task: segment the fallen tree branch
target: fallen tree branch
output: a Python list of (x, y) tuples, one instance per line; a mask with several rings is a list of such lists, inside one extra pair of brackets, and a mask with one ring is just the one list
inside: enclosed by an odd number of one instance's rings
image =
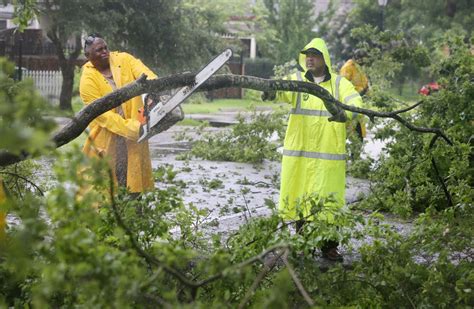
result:
[[(345, 118), (344, 110), (366, 115), (372, 120), (376, 117), (385, 118), (393, 118), (411, 130), (423, 133), (432, 133), (442, 138), (452, 146), (451, 140), (438, 128), (417, 127), (398, 115), (419, 106), (420, 102), (408, 108), (391, 112), (382, 112), (350, 106), (337, 101), (327, 90), (316, 84), (301, 81), (281, 80), (271, 80), (242, 75), (215, 75), (203, 84), (197, 91), (205, 91), (229, 87), (238, 87), (263, 91), (285, 91), (302, 92), (314, 95), (322, 99), (326, 108), (333, 116), (328, 120), (343, 122)], [(83, 108), (61, 129), (52, 135), (51, 139), (55, 147), (59, 147), (77, 138), (87, 127), (91, 121), (103, 113), (116, 107), (128, 100), (144, 93), (158, 92), (190, 85), (194, 82), (195, 74), (189, 73), (185, 73), (147, 81), (145, 74), (135, 81), (100, 98)], [(0, 150), (0, 167), (10, 165), (26, 159), (30, 154), (24, 152), (20, 155), (10, 153), (6, 150)]]
[(263, 91), (275, 91), (279, 90), (286, 91), (305, 92), (316, 96), (323, 100), (325, 107), (333, 116), (329, 121), (338, 121), (337, 116), (344, 110), (368, 116), (372, 122), (375, 117), (384, 118), (392, 118), (398, 121), (411, 130), (423, 133), (432, 133), (441, 137), (449, 144), (452, 145), (452, 141), (447, 137), (441, 129), (437, 128), (428, 128), (415, 126), (405, 119), (399, 116), (399, 114), (410, 110), (423, 103), (419, 102), (412, 106), (401, 110), (389, 112), (383, 112), (366, 109), (353, 106), (347, 105), (337, 100), (326, 90), (317, 84), (300, 81), (276, 80), (268, 80), (255, 77), (239, 75), (217, 75), (210, 78), (198, 91), (217, 89), (227, 87), (239, 87)]
[(254, 294), (260, 283), (265, 277), (275, 266), (277, 262), (281, 257), (284, 253), (288, 251), (288, 249), (274, 255), (270, 260), (268, 263), (264, 263), (264, 266), (262, 270), (259, 274), (255, 279), (251, 286), (244, 297), (244, 298), (240, 303), (238, 307), (239, 309), (241, 308), (245, 308), (246, 305), (250, 299)]
[(38, 191), (41, 196), (44, 196), (44, 193), (39, 186), (25, 177), (16, 173), (9, 172), (5, 171), (0, 171), (0, 174), (8, 175), (14, 177), (21, 179), (32, 186)]
[(166, 272), (174, 277), (184, 285), (192, 289), (192, 294), (195, 294), (197, 289), (198, 288), (219, 279), (232, 270), (243, 268), (263, 259), (267, 255), (270, 253), (280, 249), (287, 249), (288, 245), (275, 245), (267, 249), (261, 253), (238, 264), (228, 267), (205, 279), (198, 281), (188, 279), (184, 274), (160, 261), (160, 260), (146, 252), (139, 244), (135, 236), (131, 230), (122, 219), (115, 201), (115, 196), (112, 170), (109, 170), (110, 183), (109, 184), (109, 191), (113, 213), (119, 227), (124, 230), (125, 234), (129, 237), (132, 247), (149, 265), (153, 265), (164, 270)]
[(453, 206), (453, 202), (452, 197), (444, 180), (440, 175), (440, 171), (436, 162), (433, 154), (432, 151), (436, 142), (438, 138), (437, 134), (436, 136), (434, 136), (430, 142), (429, 148), (430, 152), (430, 159), (435, 172), (436, 177), (441, 185), (446, 198), (448, 207), (452, 207)]

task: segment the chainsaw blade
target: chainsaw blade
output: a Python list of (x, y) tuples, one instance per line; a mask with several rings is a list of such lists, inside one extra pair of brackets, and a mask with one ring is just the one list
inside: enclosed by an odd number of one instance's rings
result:
[(169, 113), (179, 105), (195, 91), (201, 85), (224, 65), (232, 56), (232, 49), (226, 49), (196, 74), (195, 78), (195, 82), (191, 85), (180, 88), (167, 102), (157, 105), (151, 109), (148, 116), (146, 125), (142, 126), (138, 143), (148, 138), (154, 126), (155, 126)]

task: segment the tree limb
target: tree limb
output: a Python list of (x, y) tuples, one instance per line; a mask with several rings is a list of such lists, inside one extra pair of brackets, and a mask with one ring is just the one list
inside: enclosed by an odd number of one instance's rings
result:
[(247, 292), (244, 298), (240, 303), (238, 307), (240, 309), (240, 308), (244, 308), (257, 289), (260, 283), (265, 277), (275, 266), (277, 262), (281, 257), (282, 255), (288, 251), (288, 249), (274, 255), (270, 260), (268, 263), (265, 263), (263, 269), (255, 279), (250, 288)]
[(434, 157), (433, 153), (431, 152), (438, 138), (438, 136), (437, 135), (432, 137), (432, 139), (429, 146), (430, 152), (431, 162), (435, 172), (437, 178), (441, 185), (447, 201), (448, 207), (452, 207), (453, 206), (453, 202), (452, 197), (444, 180), (441, 176), (440, 173), (439, 169)]
[(44, 196), (44, 193), (39, 186), (25, 177), (19, 174), (5, 171), (0, 171), (0, 174), (8, 175), (11, 176), (22, 179), (22, 180), (26, 182), (32, 186), (38, 191), (41, 196)]
[[(392, 118), (398, 121), (411, 130), (424, 133), (432, 133), (442, 138), (452, 146), (451, 140), (438, 128), (431, 128), (417, 127), (398, 115), (401, 113), (407, 111), (419, 105), (418, 103), (411, 107), (402, 110), (391, 112), (380, 112), (347, 105), (336, 100), (328, 91), (316, 84), (301, 81), (279, 80), (271, 80), (242, 75), (215, 75), (203, 84), (197, 91), (205, 91), (228, 87), (239, 87), (263, 91), (287, 91), (302, 92), (314, 95), (322, 99), (326, 108), (333, 116), (328, 121), (345, 121), (344, 110), (366, 115), (372, 120), (376, 117), (385, 118)], [(66, 144), (79, 136), (87, 127), (91, 121), (103, 113), (116, 107), (128, 100), (144, 93), (162, 91), (190, 85), (194, 82), (195, 74), (189, 73), (185, 73), (147, 81), (145, 74), (134, 82), (112, 92), (86, 106), (80, 111), (58, 132), (54, 133), (51, 139), (56, 147)], [(29, 154), (16, 155), (0, 149), (0, 166), (6, 166), (24, 160)]]
[(314, 306), (314, 302), (306, 291), (305, 289), (288, 260), (288, 250), (286, 250), (285, 254), (284, 254), (282, 259), (288, 270), (292, 278), (300, 293), (310, 307)]
[(333, 115), (333, 119), (330, 118), (329, 121), (338, 121), (337, 117), (342, 110), (350, 111), (355, 113), (367, 115), (372, 121), (375, 117), (384, 118), (392, 118), (398, 121), (411, 130), (423, 133), (432, 133), (441, 137), (449, 144), (452, 145), (452, 141), (445, 135), (443, 131), (438, 128), (433, 128), (417, 127), (397, 114), (407, 111), (421, 104), (421, 102), (416, 103), (415, 105), (402, 110), (390, 112), (380, 112), (348, 105), (337, 100), (326, 90), (317, 84), (300, 81), (276, 80), (268, 80), (255, 77), (239, 75), (218, 75), (212, 77), (202, 86), (200, 91), (217, 89), (225, 87), (239, 87), (263, 91), (276, 91), (278, 90), (304, 92), (314, 95), (322, 99), (327, 110)]
[(231, 270), (243, 268), (256, 262), (261, 260), (270, 253), (280, 249), (287, 249), (288, 245), (275, 245), (267, 249), (261, 253), (238, 264), (228, 267), (205, 279), (199, 281), (195, 281), (187, 278), (184, 274), (160, 261), (160, 260), (146, 252), (139, 244), (135, 236), (128, 226), (125, 223), (119, 213), (119, 211), (115, 201), (115, 196), (112, 170), (109, 170), (109, 179), (110, 177), (109, 190), (113, 213), (119, 227), (124, 230), (124, 231), (129, 238), (133, 249), (137, 252), (138, 255), (145, 259), (146, 262), (162, 269), (166, 272), (174, 277), (184, 285), (192, 289), (195, 293), (196, 289), (212, 282), (222, 277)]

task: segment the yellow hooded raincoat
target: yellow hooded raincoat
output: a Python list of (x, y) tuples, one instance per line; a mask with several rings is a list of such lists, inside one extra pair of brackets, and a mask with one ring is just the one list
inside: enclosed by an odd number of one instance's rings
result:
[[(143, 106), (142, 98), (138, 96), (122, 104), (123, 117), (115, 110), (111, 110), (94, 119), (89, 126), (90, 135), (85, 144), (83, 150), (86, 155), (93, 156), (108, 156), (115, 176), (116, 146), (116, 136), (123, 136), (126, 140), (128, 165), (127, 172), (127, 186), (130, 192), (142, 192), (154, 187), (148, 142), (137, 143), (140, 124), (138, 120), (138, 109)], [(120, 88), (134, 81), (142, 74), (146, 74), (150, 80), (158, 77), (140, 61), (129, 54), (121, 52), (110, 52), (110, 65), (116, 87)], [(85, 105), (113, 91), (112, 87), (101, 73), (93, 66), (91, 62), (87, 62), (83, 67), (80, 83), (80, 95)]]
[[(322, 100), (317, 97), (303, 93), (289, 92), (277, 92), (277, 99), (291, 104), (292, 106), (285, 137), (282, 164), (279, 211), (282, 218), (286, 220), (296, 220), (300, 218), (298, 214), (302, 215), (307, 220), (311, 220), (309, 203), (301, 202), (304, 198), (316, 194), (321, 198), (334, 197), (335, 203), (325, 203), (326, 206), (341, 207), (345, 204), (345, 182), (346, 124), (327, 121), (331, 115), (325, 107)], [(315, 38), (302, 51), (313, 47), (322, 52), (329, 73), (319, 85), (329, 91), (337, 99), (345, 104), (358, 106), (362, 106), (362, 99), (351, 83), (346, 79), (332, 72), (329, 54), (325, 42), (321, 39)], [(305, 62), (306, 54), (300, 54), (299, 63), (305, 72), (297, 72), (289, 77), (293, 80), (313, 81), (312, 76), (307, 70)], [(347, 112), (348, 119), (355, 117), (351, 112)], [(331, 216), (327, 214), (327, 220), (332, 221)]]
[(354, 60), (350, 59), (342, 66), (340, 70), (340, 74), (349, 80), (354, 86), (357, 92), (361, 93), (368, 88), (368, 81), (367, 76), (363, 73), (362, 69)]
[[(350, 59), (342, 66), (340, 70), (340, 74), (351, 82), (354, 86), (357, 92), (362, 95), (368, 88), (368, 81), (367, 77), (362, 70), (362, 69), (354, 60)], [(366, 126), (363, 119), (359, 119), (362, 137), (366, 138)]]

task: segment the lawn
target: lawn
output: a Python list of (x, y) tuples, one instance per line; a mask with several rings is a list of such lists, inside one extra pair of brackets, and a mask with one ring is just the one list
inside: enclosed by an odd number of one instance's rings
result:
[(194, 103), (184, 103), (182, 106), (185, 114), (207, 114), (220, 112), (233, 111), (241, 111), (252, 110), (255, 108), (262, 108), (262, 107), (275, 109), (281, 106), (281, 104), (272, 102), (266, 102), (244, 99), (219, 99), (213, 101)]
[(422, 87), (418, 84), (422, 84), (419, 82), (405, 82), (402, 87), (396, 85), (389, 89), (388, 88), (388, 92), (396, 98), (408, 104), (410, 104), (410, 102), (415, 102), (419, 101), (422, 97), (418, 92), (419, 88), (421, 88)]
[[(248, 99), (218, 99), (216, 100), (210, 101), (192, 100), (183, 104), (182, 105), (185, 114), (206, 114), (229, 111), (242, 111), (251, 110), (255, 108), (261, 108), (263, 107), (276, 109), (283, 104), (278, 103), (257, 101)], [(75, 144), (82, 146), (86, 138), (86, 133), (82, 133), (79, 137), (62, 147), (61, 150), (71, 149)], [(73, 98), (72, 103), (73, 110), (75, 114), (84, 106), (78, 96)], [(203, 122), (191, 119), (185, 119), (177, 124), (179, 125), (194, 126), (200, 125)]]
[[(193, 100), (189, 100), (185, 101), (182, 105), (185, 114), (206, 114), (229, 111), (242, 111), (251, 110), (255, 108), (270, 108), (274, 109), (279, 108), (282, 104), (278, 103), (257, 101), (248, 99), (218, 99), (213, 101)], [(72, 105), (74, 113), (77, 113), (83, 106), (82, 102), (81, 102), (79, 97), (74, 97), (72, 101)]]

